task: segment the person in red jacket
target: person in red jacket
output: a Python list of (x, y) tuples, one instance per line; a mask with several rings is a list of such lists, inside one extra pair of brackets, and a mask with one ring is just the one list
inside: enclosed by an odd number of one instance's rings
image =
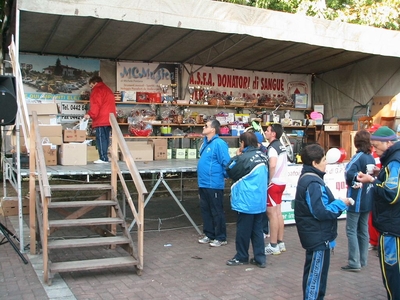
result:
[(110, 136), (111, 128), (109, 118), (110, 113), (116, 114), (116, 107), (114, 94), (109, 87), (105, 84), (100, 76), (94, 76), (89, 80), (89, 84), (92, 90), (90, 96), (90, 105), (89, 110), (84, 117), (86, 119), (92, 118), (92, 128), (94, 128), (96, 133), (96, 142), (100, 160), (93, 161), (95, 163), (108, 163), (108, 149), (110, 142)]

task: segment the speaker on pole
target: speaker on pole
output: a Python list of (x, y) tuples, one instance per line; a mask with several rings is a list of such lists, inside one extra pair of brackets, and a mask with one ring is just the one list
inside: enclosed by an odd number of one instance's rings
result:
[(15, 77), (11, 76), (0, 76), (0, 126), (12, 125), (15, 124), (15, 121), (18, 110), (18, 106), (16, 96)]

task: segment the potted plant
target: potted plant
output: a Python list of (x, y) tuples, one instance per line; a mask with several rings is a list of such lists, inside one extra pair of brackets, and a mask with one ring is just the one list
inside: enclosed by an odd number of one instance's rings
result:
[(117, 122), (120, 123), (127, 123), (127, 119), (128, 115), (126, 112), (121, 109), (120, 109), (118, 110), (117, 111)]

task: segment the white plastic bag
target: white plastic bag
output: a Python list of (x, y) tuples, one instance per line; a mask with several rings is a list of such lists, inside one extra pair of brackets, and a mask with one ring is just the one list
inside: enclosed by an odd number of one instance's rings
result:
[(75, 128), (72, 129), (85, 130), (87, 129), (87, 127), (89, 119), (82, 118), (79, 122), (80, 123), (73, 127)]

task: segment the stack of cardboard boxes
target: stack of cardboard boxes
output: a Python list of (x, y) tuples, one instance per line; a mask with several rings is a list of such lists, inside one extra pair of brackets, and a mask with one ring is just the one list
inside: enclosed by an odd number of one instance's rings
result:
[[(140, 141), (134, 141), (132, 142), (128, 141), (127, 144), (129, 150), (132, 156), (134, 161), (144, 161), (163, 160), (167, 159), (167, 139), (150, 139), (142, 142)], [(121, 155), (121, 160), (125, 161), (127, 159)]]
[(85, 143), (86, 139), (86, 130), (70, 129), (63, 129), (63, 142), (59, 149), (59, 156), (58, 163), (61, 165), (87, 165), (87, 151), (88, 145)]
[[(33, 110), (37, 112), (39, 124), (39, 132), (41, 136), (46, 164), (47, 166), (60, 165), (85, 165), (89, 162), (99, 159), (98, 152), (95, 146), (88, 146), (85, 142), (87, 137), (86, 130), (70, 129), (63, 129), (61, 124), (57, 124), (57, 120), (58, 108), (56, 103), (31, 103), (27, 105), (29, 114), (32, 115)], [(127, 144), (134, 161), (147, 161), (173, 159), (197, 159), (197, 150), (181, 148), (175, 149), (168, 149), (167, 144), (167, 139), (151, 138), (145, 141), (128, 141)], [(24, 140), (20, 138), (21, 142), (21, 153), (27, 153), (27, 151)], [(30, 161), (26, 158), (26, 164)], [(121, 160), (126, 160), (122, 156)], [(23, 167), (30, 167), (26, 165)]]
[[(57, 150), (58, 146), (62, 144), (62, 126), (59, 124), (57, 124), (57, 116), (58, 112), (57, 103), (35, 103), (27, 104), (28, 112), (31, 117), (33, 111), (36, 111), (38, 117), (39, 127), (39, 132), (42, 139), (42, 143), (44, 152), (45, 161), (46, 165), (50, 166), (57, 165)], [(23, 149), (20, 150), (23, 152)]]
[[(87, 155), (86, 130), (63, 129), (61, 124), (57, 124), (57, 120), (58, 108), (56, 103), (51, 102), (49, 103), (31, 103), (27, 104), (28, 112), (31, 117), (33, 111), (36, 111), (38, 117), (39, 127), (39, 131), (42, 141), (46, 165), (51, 166), (59, 164), (62, 165), (87, 165)], [(21, 152), (26, 154), (26, 148), (21, 147)], [(22, 138), (21, 140), (21, 145), (25, 145)]]

